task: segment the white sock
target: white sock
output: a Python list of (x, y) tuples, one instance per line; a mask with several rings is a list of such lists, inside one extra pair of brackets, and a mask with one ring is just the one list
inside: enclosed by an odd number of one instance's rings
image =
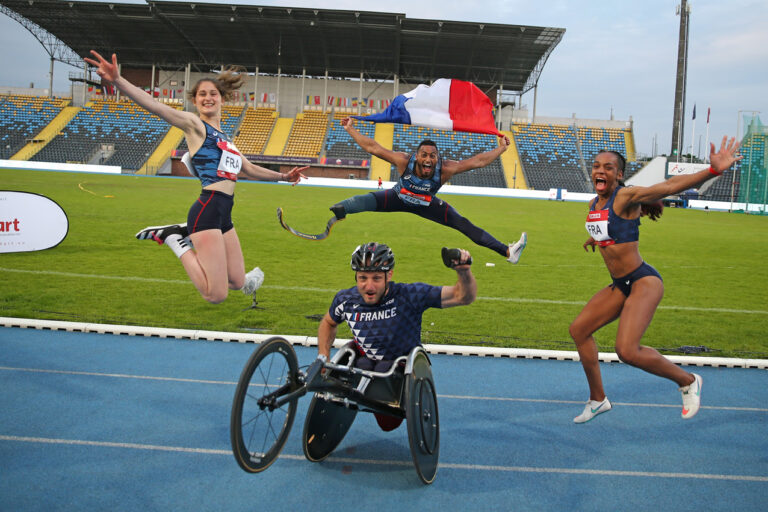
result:
[(172, 234), (165, 239), (164, 243), (173, 250), (174, 254), (179, 258), (185, 253), (191, 249), (192, 249), (192, 245), (187, 238), (183, 238), (178, 234)]

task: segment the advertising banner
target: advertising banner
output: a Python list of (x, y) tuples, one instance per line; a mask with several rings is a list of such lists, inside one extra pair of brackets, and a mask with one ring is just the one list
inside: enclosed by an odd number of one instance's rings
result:
[(686, 163), (682, 162), (671, 162), (671, 161), (667, 163), (667, 169), (666, 178), (686, 174), (690, 174), (698, 172), (709, 167), (709, 164)]
[(32, 193), (0, 190), (0, 253), (22, 252), (37, 251), (54, 247), (63, 241), (68, 232), (68, 218), (63, 209), (54, 201), (44, 196)]

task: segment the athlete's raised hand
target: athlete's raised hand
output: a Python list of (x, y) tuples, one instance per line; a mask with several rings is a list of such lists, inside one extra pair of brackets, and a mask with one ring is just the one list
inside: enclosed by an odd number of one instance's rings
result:
[(84, 59), (87, 63), (97, 68), (97, 73), (102, 79), (113, 83), (120, 77), (116, 54), (112, 54), (111, 62), (107, 61), (97, 52), (91, 49), (90, 53), (97, 59), (85, 58)]
[(349, 129), (354, 129), (354, 119), (350, 117), (349, 117), (342, 119), (340, 122), (342, 127), (347, 131), (351, 130)]
[(724, 136), (721, 143), (720, 150), (716, 153), (714, 143), (710, 143), (710, 165), (717, 173), (721, 173), (730, 167), (736, 162), (742, 159), (743, 155), (738, 154), (740, 144), (732, 137), (729, 142), (727, 136)]

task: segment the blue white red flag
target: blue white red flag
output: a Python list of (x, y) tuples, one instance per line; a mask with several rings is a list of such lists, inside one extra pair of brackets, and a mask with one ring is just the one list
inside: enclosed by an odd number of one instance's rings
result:
[(437, 129), (491, 134), (501, 136), (495, 125), (491, 100), (477, 87), (469, 82), (451, 79), (439, 79), (429, 86), (423, 84), (404, 94), (397, 96), (383, 112), (366, 116), (350, 116), (354, 118), (376, 123), (381, 122), (416, 125)]

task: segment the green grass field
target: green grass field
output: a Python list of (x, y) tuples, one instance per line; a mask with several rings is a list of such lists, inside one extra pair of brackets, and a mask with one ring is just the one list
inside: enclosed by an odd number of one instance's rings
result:
[[(316, 242), (295, 238), (279, 226), (275, 212), (282, 205), (289, 223), (306, 232), (321, 232), (331, 214), (327, 207), (359, 190), (244, 182), (237, 187), (233, 217), (243, 248), (247, 269), (260, 265), (267, 277), (258, 295), (260, 309), (247, 309), (252, 300), (236, 291), (221, 305), (210, 305), (201, 299), (170, 249), (136, 239), (132, 236), (144, 226), (183, 221), (200, 188), (196, 180), (78, 173), (0, 170), (4, 189), (40, 193), (58, 202), (69, 216), (70, 232), (59, 246), (41, 252), (0, 254), (0, 316), (195, 329), (316, 336), (317, 317), (326, 311), (336, 290), (354, 285), (348, 257), (357, 244), (373, 240), (388, 243), (396, 253), (395, 280), (453, 284), (456, 274), (441, 264), (440, 247), (465, 247), (473, 253), (480, 298), (470, 307), (428, 311), (424, 317), (424, 343), (560, 349), (573, 349), (567, 328), (587, 299), (611, 281), (599, 255), (583, 252), (585, 204), (442, 194), (459, 212), (504, 242), (515, 241), (524, 229), (530, 240), (519, 265), (510, 265), (496, 253), (474, 245), (460, 233), (406, 213), (361, 213), (338, 223), (328, 240)], [(660, 222), (642, 221), (641, 254), (663, 275), (667, 292), (643, 342), (661, 349), (703, 345), (716, 351), (707, 355), (767, 358), (768, 354), (768, 220), (764, 217), (667, 208)], [(612, 351), (615, 323), (595, 335), (601, 350)], [(340, 329), (339, 337), (349, 337), (349, 331)]]

